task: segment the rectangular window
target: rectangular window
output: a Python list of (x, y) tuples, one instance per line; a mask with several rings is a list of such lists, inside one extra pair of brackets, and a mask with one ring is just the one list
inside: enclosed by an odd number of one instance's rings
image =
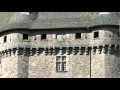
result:
[(41, 40), (43, 40), (47, 38), (47, 35), (46, 34), (42, 34), (41, 36)]
[(76, 33), (76, 39), (80, 39), (81, 37), (81, 33)]
[(7, 42), (7, 36), (4, 36), (4, 43)]
[(98, 38), (99, 36), (99, 32), (94, 32), (94, 38)]
[(60, 33), (56, 35), (57, 40), (60, 41), (65, 41), (66, 37), (66, 34), (62, 33)]
[(28, 34), (23, 34), (23, 40), (28, 40)]
[(57, 72), (61, 72), (66, 71), (66, 56), (57, 56), (56, 59), (56, 70)]
[(120, 32), (118, 32), (118, 37), (120, 37)]

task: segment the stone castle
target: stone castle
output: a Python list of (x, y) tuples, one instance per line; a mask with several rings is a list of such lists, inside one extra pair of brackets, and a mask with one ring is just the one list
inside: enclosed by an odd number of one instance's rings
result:
[(119, 44), (120, 39), (119, 26), (119, 12), (0, 12), (0, 78), (120, 78), (120, 49)]

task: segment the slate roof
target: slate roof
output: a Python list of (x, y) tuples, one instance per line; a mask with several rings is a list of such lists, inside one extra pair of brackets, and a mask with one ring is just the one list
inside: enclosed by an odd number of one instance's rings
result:
[(119, 13), (117, 12), (34, 12), (29, 15), (22, 14), (19, 12), (0, 12), (0, 32), (7, 30), (14, 29), (22, 28), (34, 29), (41, 29), (58, 28), (73, 28), (78, 27), (76, 28), (83, 27), (89, 27), (103, 25), (119, 25)]

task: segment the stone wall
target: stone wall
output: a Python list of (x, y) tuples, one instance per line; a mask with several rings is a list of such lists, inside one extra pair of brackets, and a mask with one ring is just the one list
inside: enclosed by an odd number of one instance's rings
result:
[(106, 56), (103, 52), (103, 50), (100, 54), (100, 50), (96, 48), (95, 49), (97, 50), (94, 51), (93, 49), (91, 52), (91, 78), (105, 78), (105, 56)]
[[(118, 32), (118, 28), (114, 27), (108, 28), (104, 27), (100, 28), (93, 28), (87, 29), (83, 28), (79, 29), (72, 30), (74, 29), (67, 30), (69, 29), (59, 30), (37, 30), (33, 31), (25, 30), (26, 31), (20, 30), (15, 30), (3, 33), (0, 36), (0, 62), (1, 60), (0, 67), (1, 71), (0, 72), (0, 77), (5, 77), (10, 78), (8, 77), (15, 78), (15, 77), (22, 78), (52, 78), (65, 78), (63, 77), (72, 78), (90, 78), (90, 77), (94, 78), (115, 77), (120, 77), (120, 70), (119, 63), (120, 65), (119, 58), (119, 53)], [(66, 65), (67, 70), (64, 72), (57, 72), (56, 69), (56, 56), (66, 56), (67, 58)], [(56, 35), (60, 33), (62, 33), (61, 32), (66, 34), (65, 37), (66, 37), (63, 41), (59, 41), (56, 39)], [(41, 34), (45, 34), (46, 32), (47, 36), (47, 40), (41, 40)], [(28, 34), (29, 36), (29, 40), (25, 41), (23, 39), (23, 34)], [(75, 39), (75, 33), (81, 33), (81, 38), (79, 39)], [(99, 36), (98, 38), (94, 38), (94, 32), (96, 32), (99, 31)], [(4, 36), (7, 36), (7, 42), (4, 42)]]
[(114, 52), (112, 52), (108, 53), (105, 57), (105, 77), (110, 78), (120, 78), (120, 49), (116, 48), (118, 49), (114, 50)]
[[(24, 30), (15, 30), (12, 32), (6, 32), (5, 34), (1, 34), (0, 37), (0, 47), (3, 47), (1, 48), (0, 49), (1, 50), (5, 50), (7, 46), (8, 50), (10, 48), (17, 48), (18, 45), (22, 47), (22, 46), (26, 47), (30, 46), (29, 47), (37, 48), (42, 47), (42, 48), (47, 47), (77, 47), (81, 46), (88, 47), (98, 46), (107, 45), (117, 45), (118, 43), (118, 28), (116, 27), (109, 28), (103, 27), (101, 28), (85, 29), (74, 29), (76, 30), (72, 29), (68, 30), (69, 29), (63, 30), (35, 30), (31, 31), (27, 30), (23, 31)], [(60, 33), (64, 33), (65, 35), (65, 39), (62, 41), (61, 42), (56, 39), (56, 35)], [(29, 34), (29, 39), (28, 41), (24, 41), (23, 38), (23, 34)], [(46, 34), (47, 36), (48, 37), (44, 40), (41, 40), (41, 34)], [(81, 33), (81, 38), (77, 39), (75, 38), (75, 34), (77, 33)], [(99, 36), (98, 38), (94, 38), (94, 32), (97, 32), (98, 30)], [(5, 44), (4, 40), (4, 36), (7, 36), (7, 41)]]
[[(119, 63), (120, 65), (119, 58), (119, 46), (107, 46), (103, 47), (98, 47), (88, 48), (80, 47), (82, 48), (77, 47), (73, 48), (65, 48), (61, 49), (59, 48), (51, 49), (45, 48), (47, 49), (41, 48), (37, 49), (33, 48), (32, 49), (28, 48), (24, 49), (24, 48), (10, 50), (8, 53), (7, 51), (2, 53), (1, 62), (1, 67), (2, 71), (1, 72), (2, 76), (0, 77), (9, 77), (28, 78), (26, 77), (33, 78), (56, 78), (65, 78), (63, 77), (70, 78), (98, 78), (113, 77), (115, 78), (120, 76)], [(62, 72), (57, 72), (56, 69), (56, 56), (66, 56), (66, 71)]]
[(1, 74), (0, 78), (17, 78), (17, 68), (18, 62), (17, 64), (18, 60), (17, 55), (11, 55), (11, 57), (7, 56), (9, 57), (2, 57), (1, 62)]
[[(64, 77), (69, 78), (89, 78), (90, 76), (90, 60), (89, 55), (85, 55), (87, 54), (83, 51), (82, 55), (80, 55), (80, 52), (77, 52), (78, 50), (77, 48), (76, 52), (78, 53), (73, 54), (75, 53), (70, 51), (68, 51), (72, 53), (68, 55), (69, 54), (65, 53), (61, 55), (60, 51), (55, 51), (59, 53), (55, 54), (53, 54), (51, 55), (47, 54), (47, 55), (42, 54), (38, 56), (34, 55), (35, 56), (30, 56), (29, 59), (29, 78), (37, 78), (35, 77), (42, 78), (66, 78)], [(57, 72), (56, 69), (56, 56), (65, 56), (67, 57), (66, 66), (67, 70), (64, 72)]]

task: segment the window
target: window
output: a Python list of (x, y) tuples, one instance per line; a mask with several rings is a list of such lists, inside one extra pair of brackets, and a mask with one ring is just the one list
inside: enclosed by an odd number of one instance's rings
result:
[(41, 40), (46, 39), (46, 34), (42, 34), (41, 36)]
[(21, 12), (21, 14), (28, 15), (31, 13), (29, 12)]
[(66, 56), (57, 56), (56, 59), (56, 71), (61, 72), (66, 71)]
[(110, 12), (100, 12), (99, 15), (106, 15), (110, 14)]
[(7, 36), (4, 36), (4, 43), (7, 42)]
[(118, 37), (120, 37), (120, 33), (118, 31)]
[(94, 38), (98, 38), (99, 36), (99, 32), (94, 32)]
[(81, 33), (76, 33), (76, 39), (80, 39), (81, 37)]
[(62, 33), (59, 33), (59, 35), (58, 33), (56, 37), (58, 41), (64, 41), (66, 37), (66, 34)]
[(23, 40), (28, 40), (28, 34), (23, 34)]

